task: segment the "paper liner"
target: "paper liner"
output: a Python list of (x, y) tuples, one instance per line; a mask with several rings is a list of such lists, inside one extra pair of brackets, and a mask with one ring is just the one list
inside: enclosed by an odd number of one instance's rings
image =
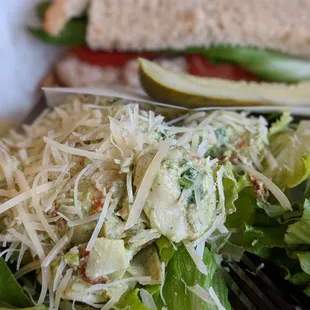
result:
[(53, 107), (65, 103), (70, 95), (81, 94), (97, 96), (126, 99), (130, 101), (141, 102), (152, 105), (164, 107), (177, 110), (190, 111), (199, 111), (220, 110), (251, 111), (249, 112), (266, 113), (288, 111), (295, 115), (310, 117), (310, 107), (273, 106), (254, 106), (250, 107), (246, 106), (235, 106), (227, 107), (211, 106), (192, 109), (158, 102), (149, 98), (142, 90), (115, 86), (114, 87), (108, 86), (110, 87), (92, 88), (43, 88), (47, 100), (48, 106)]

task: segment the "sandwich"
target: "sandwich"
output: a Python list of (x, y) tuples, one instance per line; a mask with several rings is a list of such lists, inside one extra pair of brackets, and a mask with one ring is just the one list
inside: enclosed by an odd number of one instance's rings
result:
[(199, 76), (236, 80), (294, 83), (310, 79), (310, 21), (308, 17), (310, 3), (306, 1), (274, 0), (249, 1), (231, 0), (194, 0), (190, 1), (160, 0), (145, 1), (131, 0), (122, 1), (112, 0), (55, 0), (54, 2), (40, 4), (37, 11), (42, 23), (42, 27), (29, 29), (33, 35), (45, 42), (68, 47), (66, 54), (57, 64), (56, 71), (61, 83), (66, 86), (94, 86), (109, 83), (119, 83), (135, 87), (139, 85), (137, 57), (142, 57), (156, 62), (166, 68), (178, 72), (184, 72)]

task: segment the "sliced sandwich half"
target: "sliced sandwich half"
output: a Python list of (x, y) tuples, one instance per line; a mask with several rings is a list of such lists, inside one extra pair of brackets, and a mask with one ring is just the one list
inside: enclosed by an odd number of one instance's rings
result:
[(67, 86), (95, 86), (108, 83), (120, 83), (132, 86), (139, 86), (137, 56), (151, 59), (174, 71), (187, 72), (198, 76), (215, 77), (233, 80), (261, 80), (275, 82), (294, 83), (310, 79), (310, 20), (308, 14), (310, 10), (310, 2), (305, 0), (246, 0), (148, 0), (56, 0), (51, 3), (43, 3), (36, 9), (42, 20), (42, 28), (29, 29), (35, 36), (47, 43), (61, 45), (69, 47), (67, 54), (57, 65), (58, 78)]

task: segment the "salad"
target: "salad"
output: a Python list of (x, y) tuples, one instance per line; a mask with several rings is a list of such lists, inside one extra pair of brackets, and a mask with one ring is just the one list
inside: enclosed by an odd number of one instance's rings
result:
[[(0, 300), (3, 307), (66, 309), (84, 308), (153, 310), (158, 309), (230, 309), (226, 285), (221, 273), (221, 260), (239, 260), (245, 250), (271, 260), (286, 272), (286, 278), (309, 293), (310, 282), (309, 221), (310, 213), (309, 188), (306, 183), (310, 167), (310, 147), (307, 143), (310, 132), (310, 121), (295, 122), (288, 112), (267, 118), (223, 110), (204, 112), (173, 111), (165, 108), (117, 99), (88, 96), (72, 96), (66, 104), (45, 112), (22, 134), (12, 130), (0, 140), (0, 257)], [(295, 189), (299, 187), (299, 197), (295, 197)]]

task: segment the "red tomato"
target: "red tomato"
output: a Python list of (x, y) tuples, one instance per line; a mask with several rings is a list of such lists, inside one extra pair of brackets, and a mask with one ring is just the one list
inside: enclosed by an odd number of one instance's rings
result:
[(226, 79), (231, 80), (244, 80), (249, 81), (258, 80), (254, 76), (236, 65), (213, 64), (207, 61), (204, 56), (196, 55), (188, 55), (187, 60), (188, 72), (193, 75), (204, 77), (209, 77)]
[(146, 52), (129, 52), (107, 51), (93, 51), (86, 47), (76, 47), (71, 49), (71, 52), (77, 56), (81, 61), (84, 61), (90, 64), (96, 65), (102, 67), (121, 67), (125, 65), (129, 61), (136, 58), (141, 57), (148, 59), (153, 59), (157, 56), (156, 53)]

